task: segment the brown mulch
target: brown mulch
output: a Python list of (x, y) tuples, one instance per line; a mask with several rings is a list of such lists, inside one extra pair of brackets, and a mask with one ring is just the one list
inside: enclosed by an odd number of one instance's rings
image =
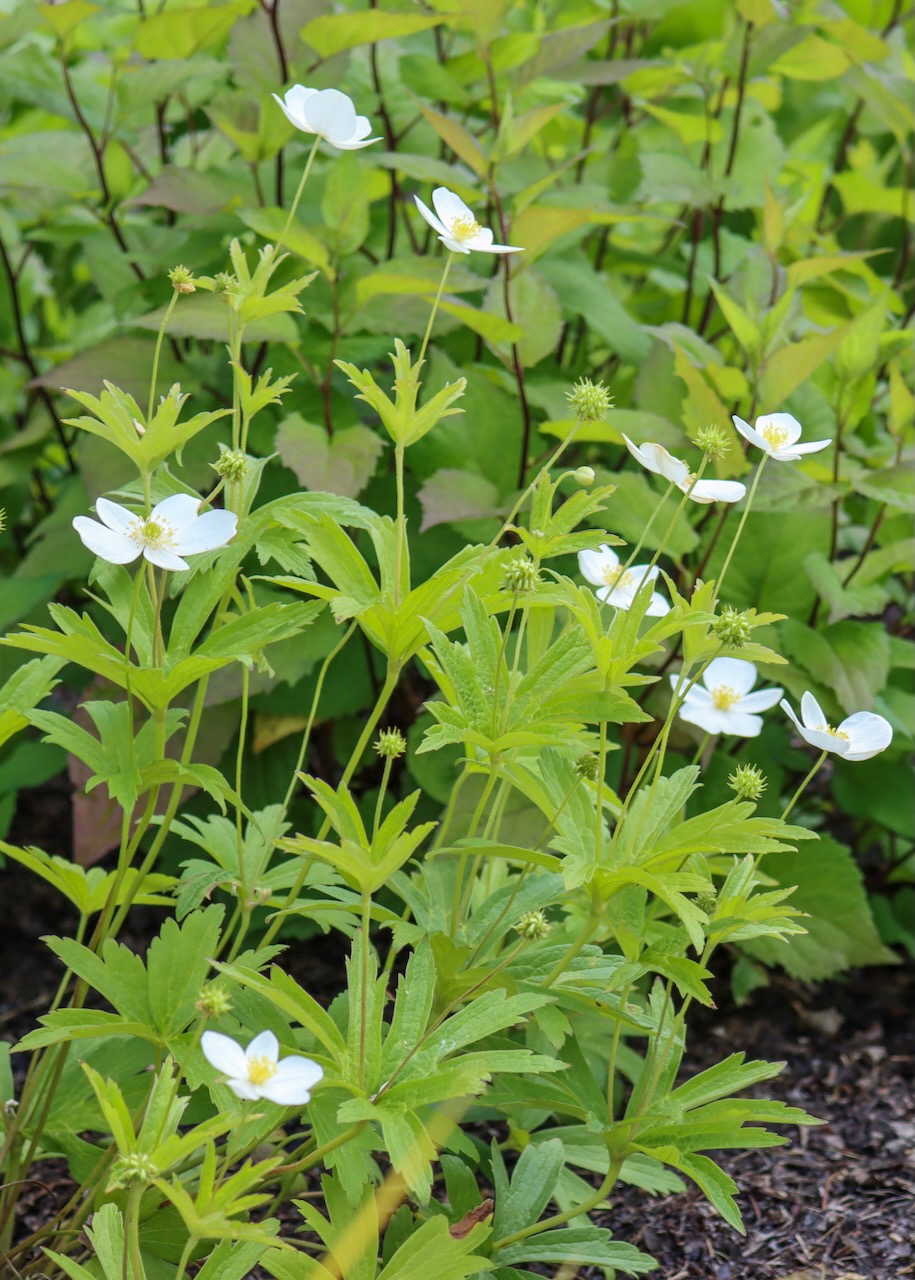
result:
[[(718, 980), (719, 1010), (697, 1012), (683, 1073), (689, 1076), (739, 1049), (751, 1056), (787, 1062), (782, 1075), (757, 1087), (759, 1093), (805, 1109), (827, 1122), (822, 1127), (788, 1131), (789, 1145), (765, 1150), (719, 1153), (719, 1162), (738, 1184), (747, 1233), (743, 1238), (720, 1219), (694, 1187), (677, 1196), (653, 1198), (635, 1187), (618, 1186), (611, 1210), (593, 1219), (659, 1260), (658, 1280), (902, 1280), (915, 1274), (915, 973), (910, 967), (862, 971), (843, 980), (805, 986), (779, 976), (740, 1010), (721, 998), (727, 979)], [(59, 965), (39, 940), (41, 933), (71, 931), (73, 923), (57, 896), (27, 873), (8, 864), (0, 897), (0, 1038), (16, 1039), (31, 1027), (54, 993)], [(65, 1202), (73, 1190), (63, 1161), (45, 1161), (32, 1172), (36, 1180), (23, 1193), (21, 1230), (33, 1230)], [(326, 939), (291, 944), (286, 965), (313, 988), (337, 984), (343, 961)], [(124, 939), (141, 950), (146, 919), (139, 919), (136, 938)], [(578, 1272), (578, 1280), (596, 1280), (601, 1273), (589, 1267)]]

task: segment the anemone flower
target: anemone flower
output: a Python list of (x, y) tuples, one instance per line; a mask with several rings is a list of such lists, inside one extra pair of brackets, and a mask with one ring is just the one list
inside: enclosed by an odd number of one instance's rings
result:
[[(645, 565), (634, 565), (625, 570), (621, 570), (619, 557), (611, 547), (603, 544), (596, 550), (583, 550), (578, 553), (579, 568), (586, 580), (597, 588), (595, 593), (598, 599), (616, 608), (627, 610), (631, 607), (637, 593), (645, 580), (654, 581), (659, 573), (658, 568)], [(672, 607), (660, 592), (653, 592), (646, 612), (647, 616), (661, 617), (667, 614)]]
[(472, 212), (458, 196), (445, 187), (440, 187), (433, 190), (432, 199), (434, 213), (415, 195), (414, 200), (422, 216), (438, 235), (438, 239), (451, 251), (468, 254), (472, 251), (501, 254), (524, 251), (522, 247), (493, 244), (493, 231), (480, 225)]
[(276, 94), (272, 95), (290, 122), (300, 131), (319, 136), (338, 150), (352, 150), (362, 148), (382, 139), (368, 137), (372, 126), (366, 117), (357, 115), (352, 100), (345, 94), (336, 89), (319, 90), (296, 84), (287, 90), (283, 98)]
[(792, 414), (785, 413), (776, 413), (759, 417), (754, 428), (735, 414), (731, 417), (739, 433), (752, 444), (762, 449), (769, 456), (780, 461), (794, 461), (806, 454), (820, 451), (832, 443), (831, 439), (799, 443), (802, 427)]
[(834, 752), (850, 762), (870, 759), (886, 749), (891, 743), (893, 735), (892, 727), (884, 717), (870, 712), (858, 712), (851, 715), (834, 728), (828, 724), (826, 717), (812, 693), (808, 691), (802, 695), (800, 721), (787, 699), (782, 700), (780, 705), (790, 717), (803, 740), (822, 751)]
[(310, 1101), (311, 1090), (323, 1077), (323, 1068), (312, 1060), (298, 1056), (290, 1056), (278, 1061), (279, 1044), (273, 1031), (266, 1030), (257, 1035), (245, 1049), (231, 1037), (212, 1031), (205, 1031), (201, 1039), (201, 1048), (208, 1062), (227, 1077), (225, 1084), (240, 1098), (247, 1100), (264, 1099), (282, 1106), (300, 1106)]
[[(773, 687), (752, 691), (757, 677), (757, 668), (752, 662), (729, 657), (719, 657), (710, 662), (699, 682), (689, 688), (678, 711), (679, 717), (686, 722), (695, 725), (710, 734), (727, 734), (745, 738), (758, 736), (763, 726), (762, 717), (756, 713), (773, 708), (782, 696), (784, 689)], [(680, 676), (670, 676), (671, 685), (676, 688)]]
[(662, 477), (685, 493), (694, 501), (701, 504), (708, 504), (718, 501), (733, 503), (739, 501), (746, 492), (744, 485), (736, 481), (704, 480), (696, 481), (687, 464), (671, 455), (667, 449), (657, 443), (649, 442), (637, 447), (624, 433), (623, 438), (630, 454), (647, 470)]
[(216, 549), (228, 543), (237, 530), (237, 515), (220, 509), (198, 514), (201, 499), (187, 494), (175, 494), (155, 505), (148, 518), (141, 518), (121, 505), (104, 498), (97, 499), (95, 507), (102, 523), (85, 516), (74, 517), (72, 524), (85, 546), (96, 555), (112, 564), (128, 564), (141, 555), (155, 566), (169, 570), (186, 570), (190, 567), (182, 557)]

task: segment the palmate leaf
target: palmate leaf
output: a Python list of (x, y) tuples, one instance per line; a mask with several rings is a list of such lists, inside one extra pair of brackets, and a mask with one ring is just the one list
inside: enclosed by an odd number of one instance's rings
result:
[[(118, 874), (115, 870), (107, 871), (100, 867), (85, 868), (67, 859), (45, 853), (35, 847), (19, 848), (0, 840), (0, 852), (27, 867), (55, 888), (70, 901), (79, 913), (88, 916), (102, 910), (112, 890)], [(138, 890), (135, 885), (139, 874), (138, 868), (129, 868), (122, 879), (115, 905), (127, 899), (140, 905), (170, 906), (173, 899), (164, 895), (175, 883), (174, 877), (157, 873), (144, 877)]]

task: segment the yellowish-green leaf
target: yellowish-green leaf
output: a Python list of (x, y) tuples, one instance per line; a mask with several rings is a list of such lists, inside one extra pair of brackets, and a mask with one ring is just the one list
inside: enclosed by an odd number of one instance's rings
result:
[(304, 42), (309, 45), (324, 59), (353, 48), (387, 39), (395, 39), (429, 29), (442, 23), (443, 17), (404, 13), (388, 12), (381, 9), (370, 9), (349, 13), (324, 14), (315, 18), (300, 29), (299, 35)]
[(452, 150), (463, 161), (480, 177), (484, 175), (486, 168), (486, 160), (478, 143), (460, 123), (425, 105), (420, 104), (420, 109), (428, 122), (439, 136)]

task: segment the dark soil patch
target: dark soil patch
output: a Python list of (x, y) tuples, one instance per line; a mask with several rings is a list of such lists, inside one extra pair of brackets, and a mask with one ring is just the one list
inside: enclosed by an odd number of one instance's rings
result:
[[(747, 1233), (743, 1238), (719, 1218), (695, 1188), (674, 1197), (653, 1199), (637, 1188), (620, 1185), (614, 1194), (612, 1209), (593, 1219), (659, 1259), (658, 1280), (900, 1280), (915, 1275), (913, 1228), (915, 1221), (915, 971), (902, 968), (865, 971), (842, 980), (807, 987), (778, 976), (742, 1010), (725, 1002), (717, 1011), (696, 1010), (683, 1074), (691, 1075), (739, 1049), (754, 1057), (787, 1062), (782, 1075), (757, 1087), (759, 1093), (803, 1108), (827, 1122), (822, 1127), (789, 1132), (790, 1145), (760, 1151), (720, 1153), (719, 1162), (738, 1184)], [(6, 867), (0, 909), (0, 1037), (14, 1041), (31, 1028), (52, 999), (61, 971), (40, 938), (42, 934), (71, 932), (74, 922), (53, 890), (17, 867)], [(333, 939), (319, 938), (291, 944), (284, 963), (325, 1004), (339, 988), (345, 950)], [(63, 1161), (46, 1161), (37, 1166), (22, 1198), (21, 1234), (35, 1230), (66, 1202), (73, 1190)], [(140, 951), (158, 927), (159, 912), (138, 912), (123, 940)], [(598, 1280), (595, 1268), (579, 1270), (577, 1280)], [(299, 1220), (296, 1213), (283, 1228), (292, 1235)]]

